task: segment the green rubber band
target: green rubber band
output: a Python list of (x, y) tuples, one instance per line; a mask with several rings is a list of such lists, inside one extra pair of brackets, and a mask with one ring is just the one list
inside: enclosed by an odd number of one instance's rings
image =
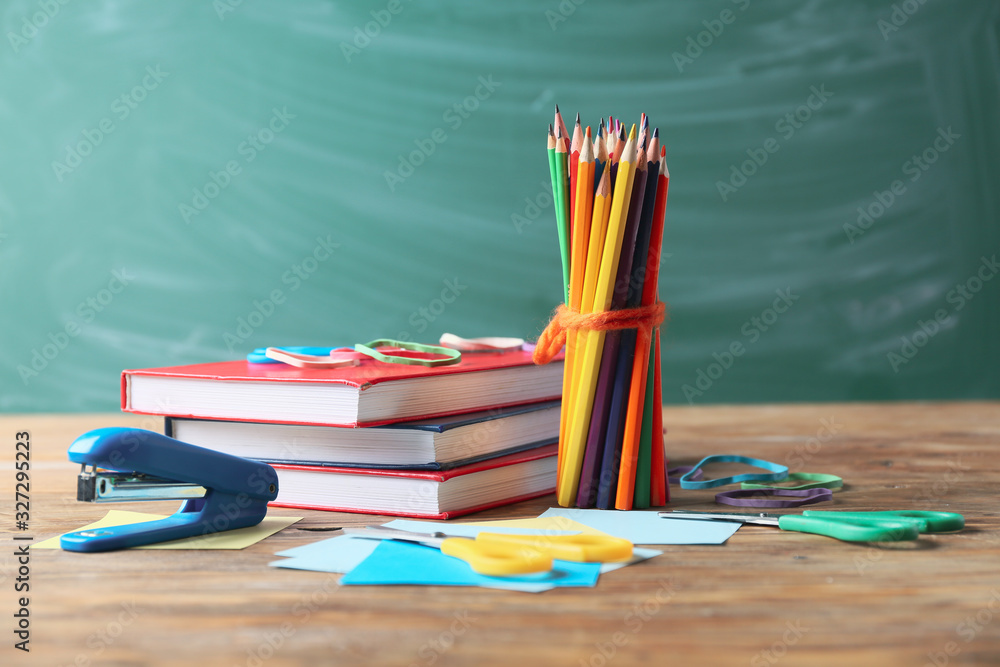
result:
[(748, 489), (772, 489), (795, 490), (805, 490), (818, 488), (837, 489), (843, 487), (843, 482), (842, 478), (831, 474), (813, 473), (789, 473), (784, 481), (794, 481), (799, 480), (808, 482), (803, 484), (792, 486), (773, 484), (766, 484), (747, 482), (742, 483), (741, 488), (745, 490)]
[[(355, 344), (354, 349), (358, 352), (366, 355), (381, 362), (408, 365), (417, 365), (430, 367), (457, 364), (461, 359), (461, 352), (454, 349), (432, 345), (386, 339), (378, 339), (365, 344)], [(394, 347), (417, 352), (444, 355), (440, 358), (430, 359), (402, 356), (397, 356), (381, 352), (374, 348), (381, 346)]]

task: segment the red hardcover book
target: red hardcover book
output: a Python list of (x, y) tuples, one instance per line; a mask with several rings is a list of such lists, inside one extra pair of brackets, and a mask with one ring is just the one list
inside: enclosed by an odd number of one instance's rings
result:
[(279, 479), (278, 498), (270, 505), (302, 509), (339, 511), (426, 518), (446, 519), (552, 493), (555, 489), (557, 457), (557, 444), (541, 447), (443, 471), (392, 470), (273, 464)]
[(124, 411), (177, 417), (354, 427), (369, 426), (517, 405), (561, 397), (562, 360), (538, 367), (531, 362), (531, 352), (516, 351), (503, 353), (466, 353), (458, 364), (434, 367), (405, 365), (366, 360), (357, 366), (324, 370), (301, 369), (284, 364), (253, 364), (244, 360), (122, 371), (121, 407)]

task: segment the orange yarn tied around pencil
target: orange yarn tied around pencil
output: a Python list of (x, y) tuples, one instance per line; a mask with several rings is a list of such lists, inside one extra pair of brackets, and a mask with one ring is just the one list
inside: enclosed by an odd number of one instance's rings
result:
[(629, 329), (643, 329), (650, 331), (661, 324), (666, 318), (666, 307), (662, 301), (648, 306), (584, 314), (570, 308), (563, 303), (558, 306), (552, 318), (539, 338), (533, 353), (533, 363), (540, 365), (545, 364), (552, 360), (565, 345), (568, 331), (573, 330), (607, 331)]

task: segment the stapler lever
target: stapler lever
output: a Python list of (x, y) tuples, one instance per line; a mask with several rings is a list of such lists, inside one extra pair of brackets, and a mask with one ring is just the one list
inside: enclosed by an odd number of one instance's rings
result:
[(268, 502), (276, 498), (278, 490), (277, 474), (269, 465), (191, 445), (154, 432), (132, 428), (104, 428), (88, 432), (76, 439), (69, 448), (69, 460), (82, 464), (77, 483), (77, 500), (96, 503), (180, 499), (184, 501), (176, 514), (160, 520), (67, 533), (60, 538), (63, 550), (83, 552), (109, 551), (256, 525), (265, 517)]

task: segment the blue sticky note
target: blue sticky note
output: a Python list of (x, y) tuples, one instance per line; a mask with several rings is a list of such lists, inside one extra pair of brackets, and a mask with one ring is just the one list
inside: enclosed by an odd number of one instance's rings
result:
[(295, 569), (340, 573), (349, 572), (368, 557), (380, 543), (374, 540), (357, 538), (345, 535), (335, 537), (279, 552), (275, 555), (288, 557), (287, 559), (268, 563), (272, 566)]
[(475, 573), (465, 561), (445, 555), (435, 548), (415, 544), (386, 540), (380, 542), (371, 555), (342, 578), (341, 585), (375, 585), (398, 584), (463, 586), (474, 586), (530, 592), (539, 592), (557, 587), (595, 587), (600, 571), (600, 563), (577, 563), (555, 560), (551, 572), (511, 577), (491, 577)]
[(562, 516), (614, 536), (626, 539), (636, 544), (658, 544), (669, 545), (692, 544), (722, 544), (736, 532), (741, 524), (731, 522), (660, 518), (656, 511), (626, 511), (566, 508), (550, 508), (539, 516), (543, 517)]
[(533, 535), (569, 535), (578, 534), (578, 531), (557, 531), (544, 529), (500, 526), (482, 526), (453, 523), (449, 524), (407, 519), (397, 519), (384, 524), (385, 527), (419, 533), (432, 533), (436, 531), (445, 532), (448, 536), (474, 538), (481, 532)]

